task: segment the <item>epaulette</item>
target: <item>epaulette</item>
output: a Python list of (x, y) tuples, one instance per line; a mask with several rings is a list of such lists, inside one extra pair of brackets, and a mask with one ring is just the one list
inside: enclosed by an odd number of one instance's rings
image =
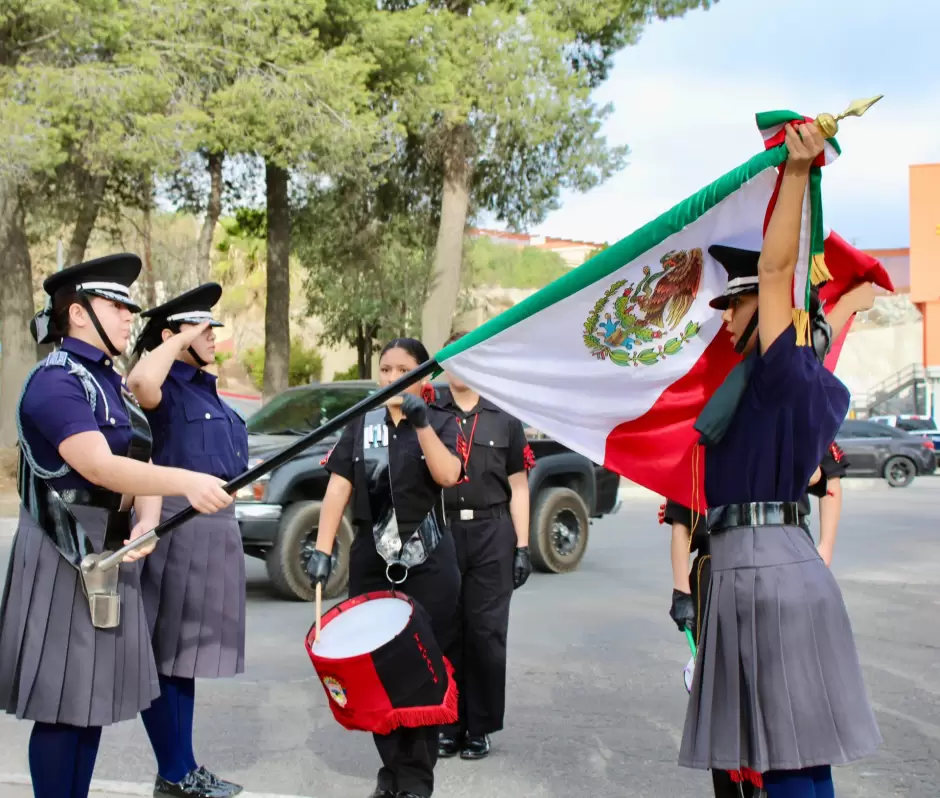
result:
[(46, 357), (44, 365), (48, 367), (64, 367), (69, 365), (69, 359), (67, 351), (59, 349), (52, 352)]

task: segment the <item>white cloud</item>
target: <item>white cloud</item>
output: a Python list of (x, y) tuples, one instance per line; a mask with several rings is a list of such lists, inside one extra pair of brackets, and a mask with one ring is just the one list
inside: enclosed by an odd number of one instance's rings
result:
[[(908, 165), (940, 161), (940, 90), (934, 76), (940, 73), (940, 56), (925, 7), (887, 5), (879, 0), (827, 0), (836, 26), (807, 26), (818, 13), (818, 0), (792, 0), (785, 15), (770, 17), (747, 0), (723, 0), (710, 10), (650, 27), (639, 44), (620, 53), (608, 82), (595, 93), (599, 103), (613, 102), (615, 109), (604, 130), (610, 142), (631, 147), (630, 163), (622, 172), (587, 195), (564, 193), (562, 209), (552, 214), (535, 232), (577, 239), (615, 242), (760, 150), (761, 139), (753, 121), (756, 111), (786, 109), (806, 114), (839, 113), (852, 100), (882, 92), (886, 96), (862, 118), (844, 120), (838, 136), (844, 156), (825, 169), (823, 186), (828, 223), (861, 246), (902, 246), (908, 243)], [(885, 58), (888, 53), (905, 54), (898, 58)], [(796, 49), (786, 43), (801, 42)]]

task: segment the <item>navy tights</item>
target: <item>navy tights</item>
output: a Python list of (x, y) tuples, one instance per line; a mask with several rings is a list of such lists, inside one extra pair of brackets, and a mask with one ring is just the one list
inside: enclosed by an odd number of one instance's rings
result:
[(159, 775), (171, 783), (178, 783), (190, 772), (197, 768), (193, 748), (193, 729), (195, 680), (177, 677), (167, 677), (160, 675), (161, 695), (141, 714), (157, 763)]
[(28, 753), (31, 777), (35, 798), (87, 798), (97, 755), (101, 734), (101, 727), (78, 727), (61, 724), (50, 724), (36, 722), (33, 727), (29, 742)]
[(793, 771), (773, 771), (763, 774), (763, 779), (768, 798), (835, 798), (834, 788), (830, 766), (819, 766)]

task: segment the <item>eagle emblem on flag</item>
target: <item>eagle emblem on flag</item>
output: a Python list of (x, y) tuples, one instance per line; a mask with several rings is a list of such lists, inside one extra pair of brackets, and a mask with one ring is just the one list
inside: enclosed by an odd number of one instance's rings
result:
[(670, 252), (660, 259), (661, 270), (654, 273), (648, 265), (643, 267), (642, 278), (635, 284), (625, 279), (617, 280), (595, 304), (584, 326), (584, 343), (594, 357), (602, 360), (607, 359), (619, 366), (652, 365), (680, 351), (684, 343), (699, 332), (701, 326), (692, 320), (676, 332), (690, 310), (699, 290), (704, 264), (702, 248)]

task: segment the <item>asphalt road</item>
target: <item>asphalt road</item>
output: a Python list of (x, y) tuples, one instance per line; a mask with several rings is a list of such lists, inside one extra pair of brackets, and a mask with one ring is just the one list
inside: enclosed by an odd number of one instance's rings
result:
[[(482, 762), (443, 761), (438, 769), (438, 796), (640, 798), (710, 796), (708, 774), (678, 768), (676, 760), (686, 700), (681, 673), (688, 656), (686, 644), (667, 616), (670, 592), (667, 533), (656, 521), (656, 500), (629, 497), (621, 512), (594, 525), (587, 556), (580, 571), (566, 576), (535, 575), (514, 599), (511, 626), (507, 730), (495, 736), (493, 754)], [(893, 491), (876, 481), (856, 482), (847, 497), (834, 566), (851, 615), (865, 674), (885, 742), (876, 757), (836, 771), (837, 794), (859, 798), (936, 798), (940, 781), (940, 648), (936, 619), (940, 613), (940, 482), (920, 479), (910, 489)], [(311, 606), (278, 601), (269, 595), (262, 565), (250, 560), (247, 673), (239, 679), (197, 684), (197, 756), (212, 769), (258, 793), (363, 798), (371, 792), (378, 760), (369, 735), (344, 731), (332, 718), (302, 643), (312, 619)], [(130, 722), (105, 730), (96, 778), (151, 785), (155, 766), (140, 722)], [(26, 774), (29, 725), (0, 716), (0, 774)], [(9, 545), (9, 522), (0, 522), (0, 565), (5, 571)]]

